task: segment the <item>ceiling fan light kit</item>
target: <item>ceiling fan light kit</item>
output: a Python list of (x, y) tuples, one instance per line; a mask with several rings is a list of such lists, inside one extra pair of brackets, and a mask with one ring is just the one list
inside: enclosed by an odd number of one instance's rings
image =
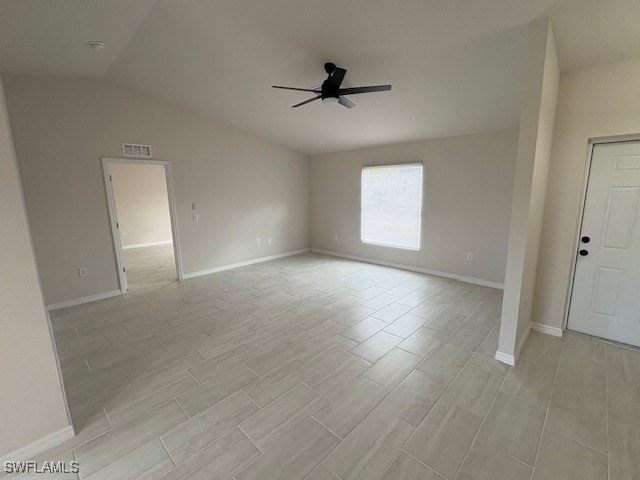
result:
[(308, 92), (316, 94), (315, 97), (292, 106), (293, 109), (307, 104), (320, 99), (324, 104), (337, 103), (347, 108), (352, 108), (356, 105), (345, 95), (379, 92), (391, 90), (391, 85), (383, 85), (345, 88), (340, 88), (343, 80), (346, 74), (346, 69), (338, 67), (334, 64), (329, 62), (323, 66), (328, 76), (319, 88), (309, 89), (294, 87), (278, 86), (274, 85), (273, 88), (290, 90)]
[(322, 98), (322, 102), (326, 104), (334, 104), (339, 102), (339, 98), (335, 97), (324, 97), (326, 98)]

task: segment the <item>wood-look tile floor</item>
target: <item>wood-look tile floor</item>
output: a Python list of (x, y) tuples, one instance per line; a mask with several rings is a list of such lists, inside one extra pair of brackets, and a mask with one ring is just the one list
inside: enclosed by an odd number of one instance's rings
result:
[(501, 302), (501, 291), (441, 278), (311, 254), (306, 254), (159, 287), (51, 313), (71, 414), (78, 435), (37, 459), (78, 459), (81, 479), (380, 479), (508, 479), (545, 480), (638, 479), (640, 473), (640, 352), (570, 332), (562, 339), (531, 332), (515, 369), (495, 362)]
[(159, 288), (163, 285), (177, 281), (177, 277), (174, 257), (173, 244), (167, 244), (144, 247), (132, 248), (123, 250), (124, 261), (126, 269), (129, 291), (134, 292)]

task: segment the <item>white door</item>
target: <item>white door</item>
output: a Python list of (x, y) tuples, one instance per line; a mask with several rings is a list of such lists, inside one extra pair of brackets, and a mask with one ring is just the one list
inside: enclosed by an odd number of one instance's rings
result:
[(600, 144), (594, 146), (586, 198), (569, 315), (568, 328), (585, 333), (640, 347), (640, 142), (624, 142), (620, 143)]

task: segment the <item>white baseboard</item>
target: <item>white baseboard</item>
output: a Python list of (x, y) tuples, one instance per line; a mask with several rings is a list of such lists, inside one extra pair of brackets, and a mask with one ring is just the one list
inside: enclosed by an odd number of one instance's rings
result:
[(241, 267), (255, 264), (286, 257), (308, 252), (308, 248), (299, 250), (257, 258), (235, 263), (198, 271), (186, 273), (183, 274), (183, 279), (188, 279), (216, 273)]
[(123, 250), (139, 248), (163, 245), (172, 244), (172, 240), (166, 240), (164, 241), (153, 242), (145, 243), (135, 244), (123, 246), (122, 247)]
[(321, 254), (339, 257), (357, 261), (385, 266), (431, 275), (457, 280), (464, 282), (504, 290), (504, 284), (490, 281), (483, 279), (429, 269), (391, 262), (383, 261), (366, 257), (355, 256), (332, 251), (323, 250), (321, 249), (311, 248), (310, 251)]
[(510, 355), (503, 352), (497, 351), (495, 355), (496, 360), (498, 360), (509, 365), (514, 365), (528, 337), (531, 330), (537, 331), (543, 333), (558, 337), (562, 337), (563, 332), (561, 328), (552, 327), (535, 322), (530, 322), (525, 332), (518, 343), (515, 350), (515, 355)]
[[(308, 252), (308, 248), (299, 250), (258, 258), (236, 263), (199, 271), (183, 274), (183, 279), (187, 279), (232, 269), (281, 258)], [(117, 296), (122, 294), (121, 290), (116, 290), (69, 300), (53, 304), (47, 305), (47, 311), (55, 310), (68, 307), (75, 306)]]
[(496, 350), (495, 359), (501, 362), (511, 366), (515, 365), (516, 360), (519, 358), (521, 351), (528, 337), (532, 327), (531, 326), (531, 322), (526, 328), (524, 333), (516, 346), (514, 356), (503, 352), (497, 351)]
[(73, 427), (69, 425), (57, 431), (47, 435), (33, 442), (10, 453), (2, 455), (1, 461), (23, 461), (31, 459), (35, 456), (60, 444), (65, 441), (74, 437), (75, 433)]
[(122, 294), (122, 290), (115, 290), (106, 292), (73, 299), (53, 304), (47, 304), (47, 311), (55, 310), (79, 305), (95, 301), (109, 298), (117, 296)]
[(515, 359), (513, 355), (510, 355), (496, 350), (495, 359), (501, 362), (511, 366), (515, 365)]
[(561, 328), (553, 327), (543, 324), (536, 322), (531, 322), (531, 329), (538, 332), (547, 334), (558, 337), (563, 337), (563, 331)]

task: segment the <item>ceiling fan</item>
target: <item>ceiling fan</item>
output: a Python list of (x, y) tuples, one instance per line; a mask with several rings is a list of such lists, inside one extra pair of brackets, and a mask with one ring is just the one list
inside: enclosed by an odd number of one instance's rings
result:
[(293, 109), (320, 99), (325, 103), (338, 103), (347, 108), (353, 108), (355, 105), (346, 95), (387, 91), (391, 90), (391, 85), (384, 85), (357, 87), (340, 88), (346, 73), (346, 69), (338, 67), (333, 63), (325, 63), (324, 68), (328, 75), (327, 79), (324, 81), (320, 87), (310, 89), (281, 86), (272, 86), (274, 88), (315, 93), (315, 97), (292, 106)]

